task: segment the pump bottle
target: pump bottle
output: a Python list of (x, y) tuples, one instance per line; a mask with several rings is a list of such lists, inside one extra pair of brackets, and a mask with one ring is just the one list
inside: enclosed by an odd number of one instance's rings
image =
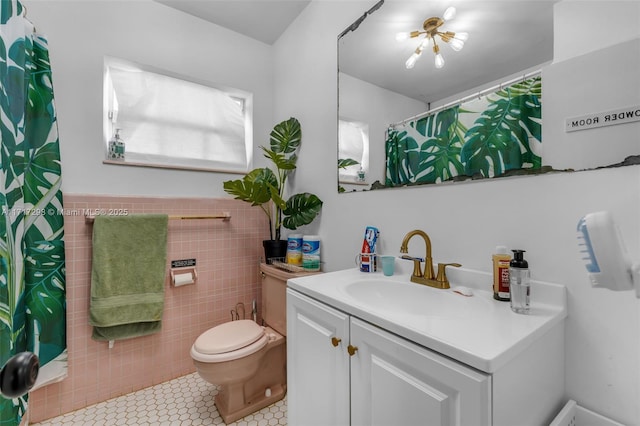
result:
[(109, 142), (108, 151), (109, 159), (114, 160), (124, 160), (125, 156), (125, 143), (121, 138), (119, 133), (121, 129), (116, 129), (115, 133), (113, 137)]
[(525, 252), (524, 250), (512, 250), (514, 254), (514, 258), (510, 262), (509, 272), (510, 280), (510, 299), (511, 309), (515, 312), (521, 314), (528, 314), (530, 309), (530, 273), (528, 263), (523, 257)]

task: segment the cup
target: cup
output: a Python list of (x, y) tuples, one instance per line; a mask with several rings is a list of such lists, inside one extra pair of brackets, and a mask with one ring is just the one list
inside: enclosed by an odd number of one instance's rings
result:
[(395, 256), (389, 255), (381, 255), (383, 256), (379, 256), (382, 266), (383, 274), (386, 276), (391, 276), (394, 274), (395, 262)]
[(361, 272), (375, 272), (377, 269), (377, 255), (374, 253), (360, 253), (356, 255), (355, 261)]

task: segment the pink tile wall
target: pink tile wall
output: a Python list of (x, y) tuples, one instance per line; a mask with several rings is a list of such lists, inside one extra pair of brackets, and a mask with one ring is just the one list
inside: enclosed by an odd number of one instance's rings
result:
[[(36, 422), (191, 373), (195, 371), (189, 352), (191, 345), (200, 333), (213, 326), (230, 320), (230, 310), (239, 302), (243, 302), (249, 318), (253, 299), (257, 299), (260, 313), (260, 296), (259, 261), (263, 255), (262, 240), (268, 238), (268, 222), (262, 210), (237, 200), (221, 199), (192, 199), (125, 197), (80, 195), (64, 195), (67, 307), (68, 378), (31, 393), (29, 401), (30, 422)], [(107, 342), (97, 342), (91, 339), (92, 328), (88, 322), (92, 243), (92, 225), (85, 222), (84, 213), (98, 209), (125, 209), (130, 213), (166, 213), (170, 215), (202, 215), (229, 212), (232, 219), (169, 220), (167, 273), (162, 331), (153, 335), (116, 342), (114, 348), (109, 349)], [(197, 258), (198, 284), (175, 288), (169, 285), (170, 260)]]

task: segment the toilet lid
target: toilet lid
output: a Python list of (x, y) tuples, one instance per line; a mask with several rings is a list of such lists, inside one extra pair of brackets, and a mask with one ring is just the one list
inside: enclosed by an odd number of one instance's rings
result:
[(200, 335), (196, 340), (193, 346), (195, 350), (202, 354), (213, 355), (234, 351), (253, 343), (264, 335), (264, 329), (252, 320), (238, 320), (225, 323), (212, 328)]

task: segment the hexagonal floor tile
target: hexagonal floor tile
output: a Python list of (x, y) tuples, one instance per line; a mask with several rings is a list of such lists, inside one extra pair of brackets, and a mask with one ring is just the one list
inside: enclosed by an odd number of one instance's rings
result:
[[(170, 426), (225, 425), (212, 400), (217, 393), (217, 388), (200, 378), (196, 372), (158, 385), (100, 403), (35, 424), (32, 426), (95, 425), (125, 424), (130, 425), (155, 425)], [(254, 426), (287, 425), (287, 407), (286, 398), (231, 424), (235, 426)]]

